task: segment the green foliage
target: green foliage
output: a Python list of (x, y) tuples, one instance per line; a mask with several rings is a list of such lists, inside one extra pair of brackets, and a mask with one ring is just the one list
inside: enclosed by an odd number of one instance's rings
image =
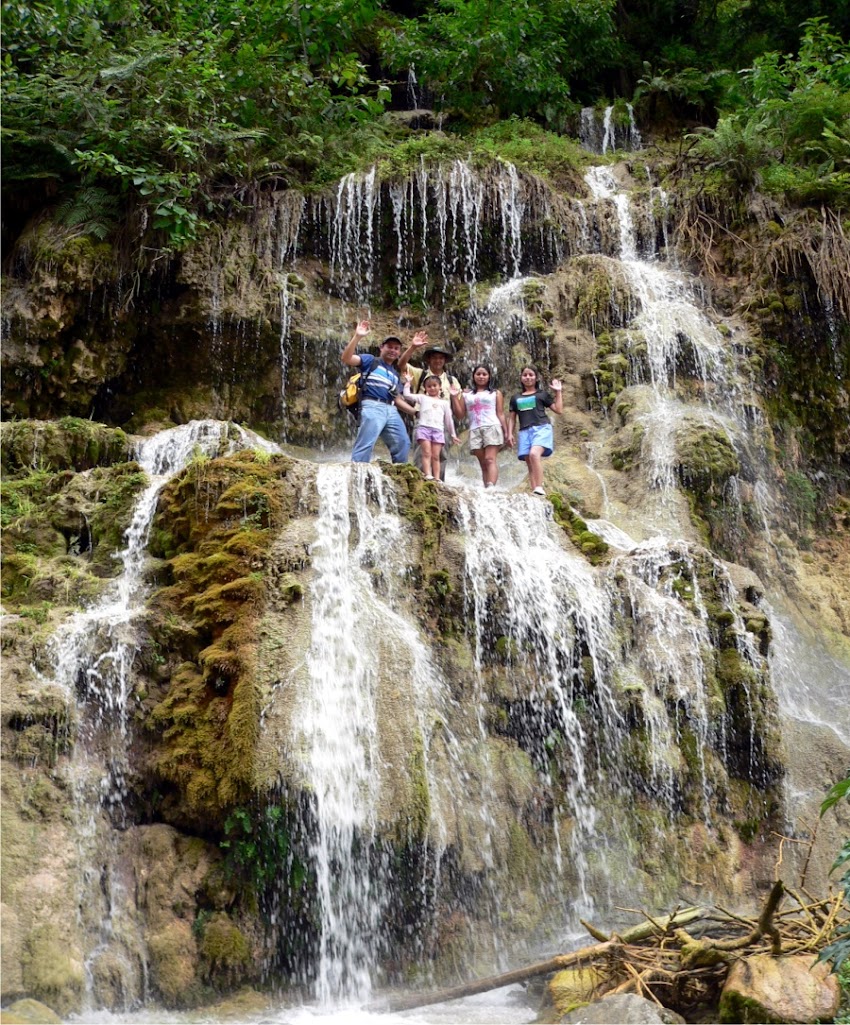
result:
[(831, 808), (838, 804), (842, 800), (850, 801), (850, 776), (838, 782), (831, 787), (821, 805), (820, 814), (822, 816)]
[(742, 74), (742, 93), (729, 93), (724, 100), (729, 108), (713, 130), (703, 129), (691, 137), (695, 140), (694, 154), (710, 170), (718, 168), (739, 191), (758, 185), (767, 193), (782, 194), (791, 201), (804, 204), (828, 202), (840, 206), (850, 202), (850, 48), (832, 32), (824, 18), (810, 18), (805, 24), (798, 55), (763, 54)]
[(569, 108), (570, 78), (600, 62), (612, 64), (615, 54), (612, 0), (520, 0), (508, 5), (488, 0), (440, 0), (418, 20), (408, 20), (380, 32), (381, 45), (390, 66), (399, 71), (413, 66), (444, 105), (478, 121), (514, 114), (539, 116), (548, 125), (560, 125)]
[[(642, 73), (632, 100), (636, 104), (649, 97), (656, 107), (658, 98), (665, 98), (672, 107), (684, 105), (689, 106), (700, 112), (708, 112), (715, 109), (737, 86), (735, 76), (727, 69), (706, 71), (690, 65), (678, 70), (671, 68), (654, 69), (650, 62), (644, 61)], [(673, 58), (674, 65), (678, 62)]]
[(219, 843), (225, 854), (225, 872), (228, 879), (240, 882), (256, 894), (260, 893), (287, 871), (292, 889), (297, 890), (303, 885), (307, 874), (306, 866), (291, 853), (291, 841), (285, 808), (280, 805), (269, 804), (260, 808), (236, 807), (224, 822), (225, 839)]
[[(844, 925), (835, 930), (833, 941), (819, 951), (818, 960), (830, 963), (835, 972), (845, 971), (850, 959), (850, 926)], [(841, 849), (832, 866), (831, 872), (842, 870), (838, 882), (845, 895), (845, 900), (850, 902), (850, 837), (844, 841)], [(850, 776), (832, 785), (820, 808), (821, 816), (841, 801), (850, 801)]]
[(810, 528), (814, 525), (817, 509), (818, 492), (807, 476), (794, 470), (786, 473), (785, 488), (789, 503), (800, 529)]
[(327, 140), (381, 114), (390, 93), (370, 78), (354, 47), (361, 31), (378, 13), (373, 0), (327, 0), (281, 7), (268, 0), (249, 4), (228, 0), (202, 5), (185, 0), (170, 5), (111, 0), (45, 5), (4, 4), (3, 74), (5, 182), (7, 189), (38, 178), (53, 178), (66, 188), (61, 213), (100, 238), (109, 219), (82, 215), (85, 206), (104, 205), (104, 196), (128, 195), (149, 212), (146, 226), (165, 247), (179, 249), (195, 238), (229, 182), (271, 174), (293, 176), (320, 163)]
[(406, 177), (423, 163), (433, 165), (457, 159), (464, 159), (483, 166), (499, 160), (509, 161), (521, 169), (541, 176), (559, 184), (575, 181), (588, 161), (588, 154), (573, 140), (545, 129), (531, 120), (512, 117), (492, 125), (456, 134), (437, 132), (401, 136), (391, 132), (374, 133), (370, 138), (363, 139), (362, 144), (328, 156), (316, 178), (323, 183), (338, 179), (341, 175), (353, 171), (361, 171), (376, 163), (382, 180), (395, 180)]

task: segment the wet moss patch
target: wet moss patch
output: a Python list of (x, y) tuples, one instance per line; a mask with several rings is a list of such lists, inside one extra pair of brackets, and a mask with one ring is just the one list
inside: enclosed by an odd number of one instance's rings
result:
[(553, 505), (555, 521), (563, 528), (573, 542), (592, 564), (596, 565), (603, 561), (609, 550), (609, 546), (601, 537), (589, 530), (585, 522), (569, 505), (565, 498), (560, 493), (554, 492), (548, 496)]
[[(21, 467), (6, 470), (1, 486), (3, 537), (2, 597), (6, 606), (41, 623), (48, 621), (53, 608), (91, 603), (104, 589), (104, 580), (121, 572), (114, 555), (123, 548), (136, 497), (149, 479), (134, 461), (82, 470)], [(12, 458), (5, 465), (14, 466)]]
[(88, 420), (74, 417), (64, 417), (57, 421), (22, 420), (6, 422), (0, 425), (0, 437), (2, 441), (2, 467), (5, 472), (15, 472), (26, 468), (56, 471), (66, 469), (79, 471), (126, 461), (133, 457), (131, 439), (121, 430)]
[(254, 785), (254, 765), (263, 697), (257, 677), (258, 626), (266, 601), (266, 566), (271, 547), (283, 523), (288, 519), (293, 499), (285, 481), (293, 462), (284, 456), (262, 457), (246, 452), (218, 460), (197, 459), (163, 489), (152, 541), (152, 552), (164, 560), (158, 574), (163, 585), (151, 596), (150, 637), (171, 655), (162, 675), (166, 678), (145, 703), (144, 722), (152, 737), (147, 763), (154, 777), (173, 786), (166, 815), (221, 829), (227, 810), (249, 799)]

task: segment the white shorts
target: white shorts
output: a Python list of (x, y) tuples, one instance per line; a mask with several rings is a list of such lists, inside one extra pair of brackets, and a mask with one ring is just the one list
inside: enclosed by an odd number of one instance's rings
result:
[(471, 452), (492, 446), (502, 446), (504, 442), (504, 437), (501, 425), (495, 424), (471, 429), (469, 435), (469, 444)]

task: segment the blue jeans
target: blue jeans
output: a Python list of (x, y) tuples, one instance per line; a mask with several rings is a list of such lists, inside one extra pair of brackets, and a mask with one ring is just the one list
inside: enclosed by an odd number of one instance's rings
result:
[(360, 424), (353, 448), (351, 457), (353, 462), (370, 462), (374, 448), (379, 436), (388, 447), (393, 464), (405, 462), (409, 453), (410, 442), (406, 427), (395, 405), (374, 400), (366, 399), (361, 402)]

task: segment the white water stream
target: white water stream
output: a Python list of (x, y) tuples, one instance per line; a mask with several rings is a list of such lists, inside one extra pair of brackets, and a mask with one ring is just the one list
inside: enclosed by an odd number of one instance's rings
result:
[[(115, 873), (117, 832), (127, 825), (126, 816), (129, 739), (128, 731), (134, 663), (140, 644), (133, 620), (144, 610), (145, 589), (143, 579), (147, 542), (159, 495), (166, 483), (196, 456), (210, 457), (240, 448), (270, 447), (266, 441), (236, 425), (205, 419), (164, 431), (137, 443), (136, 458), (151, 480), (136, 500), (124, 547), (117, 555), (122, 570), (98, 603), (73, 615), (53, 636), (49, 652), (53, 663), (52, 678), (78, 706), (79, 734), (70, 769), (81, 881), (80, 915), (87, 932), (98, 937), (85, 962), (89, 993), (98, 958), (109, 953), (111, 941), (118, 931), (131, 938), (138, 928), (127, 909), (133, 904), (125, 882)], [(128, 942), (141, 960), (140, 992), (124, 994), (128, 1005), (147, 994), (144, 944), (138, 935)], [(127, 963), (127, 978), (132, 978), (135, 970)]]

